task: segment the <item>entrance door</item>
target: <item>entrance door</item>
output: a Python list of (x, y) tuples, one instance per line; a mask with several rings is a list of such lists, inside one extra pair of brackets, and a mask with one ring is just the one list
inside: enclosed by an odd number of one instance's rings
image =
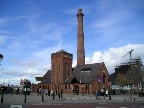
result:
[(79, 86), (75, 86), (76, 95), (80, 94), (79, 93)]

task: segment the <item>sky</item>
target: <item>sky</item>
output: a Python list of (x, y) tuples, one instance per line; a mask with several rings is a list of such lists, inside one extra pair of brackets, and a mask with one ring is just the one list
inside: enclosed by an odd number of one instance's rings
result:
[[(110, 75), (114, 72), (115, 66), (130, 59), (128, 52), (133, 49), (132, 58), (140, 56), (143, 63), (144, 61), (144, 0), (0, 0), (0, 52), (4, 57), (0, 64), (0, 84), (20, 85), (20, 79), (27, 79), (34, 83), (35, 83), (35, 76), (42, 76), (48, 71), (46, 70), (51, 70), (51, 54), (63, 49), (69, 53), (73, 54), (73, 62), (72, 67), (76, 66), (77, 62), (77, 29), (78, 25), (77, 18), (78, 9), (82, 9), (84, 16), (83, 18), (84, 34), (85, 58), (86, 64), (97, 63), (104, 62)], [(126, 53), (127, 55), (123, 57)]]

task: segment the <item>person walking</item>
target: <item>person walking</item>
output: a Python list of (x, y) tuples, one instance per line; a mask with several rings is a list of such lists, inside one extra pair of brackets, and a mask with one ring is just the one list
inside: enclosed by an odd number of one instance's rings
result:
[(45, 95), (48, 95), (48, 91), (49, 90), (45, 89)]
[(108, 91), (106, 89), (106, 97), (108, 97)]
[(51, 98), (53, 94), (53, 90), (51, 90)]
[(39, 88), (39, 93), (41, 96), (41, 88)]
[(39, 97), (39, 89), (37, 89), (37, 94)]
[(100, 98), (99, 97), (99, 91), (96, 90), (96, 99)]

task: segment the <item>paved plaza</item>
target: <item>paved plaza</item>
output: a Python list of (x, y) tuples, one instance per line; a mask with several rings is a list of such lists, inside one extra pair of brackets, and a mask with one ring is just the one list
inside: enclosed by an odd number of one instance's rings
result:
[[(3, 103), (0, 103), (0, 108), (10, 108), (11, 105), (22, 105), (23, 108), (25, 107), (26, 108), (27, 105), (43, 105), (60, 104), (71, 104), (88, 103), (103, 103), (108, 102), (106, 103), (115, 102), (139, 102), (144, 103), (144, 97), (139, 97), (138, 95), (134, 94), (133, 93), (132, 97), (130, 101), (130, 96), (128, 95), (113, 95), (111, 96), (112, 100), (109, 100), (109, 97), (105, 97), (105, 98), (101, 96), (100, 96), (98, 100), (94, 95), (87, 95), (89, 94), (82, 96), (82, 94), (77, 95), (69, 94), (63, 94), (63, 97), (59, 99), (60, 98), (56, 95), (53, 101), (53, 97), (47, 96), (44, 95), (42, 100), (42, 96), (43, 95), (39, 96), (35, 93), (31, 93), (31, 94), (26, 96), (26, 103), (24, 103), (25, 99), (25, 96), (24, 95), (8, 94), (4, 94), (3, 99)], [(0, 95), (0, 99), (1, 97), (3, 95)], [(17, 108), (19, 107), (14, 107)], [(42, 101), (43, 99), (43, 103)]]

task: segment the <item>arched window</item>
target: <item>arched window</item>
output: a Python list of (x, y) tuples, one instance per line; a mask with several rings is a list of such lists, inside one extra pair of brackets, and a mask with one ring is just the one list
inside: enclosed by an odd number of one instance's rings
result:
[(105, 84), (105, 75), (103, 75), (103, 84)]
[(88, 86), (86, 84), (85, 89), (86, 91), (88, 87)]
[(67, 84), (65, 84), (65, 89), (67, 89)]

